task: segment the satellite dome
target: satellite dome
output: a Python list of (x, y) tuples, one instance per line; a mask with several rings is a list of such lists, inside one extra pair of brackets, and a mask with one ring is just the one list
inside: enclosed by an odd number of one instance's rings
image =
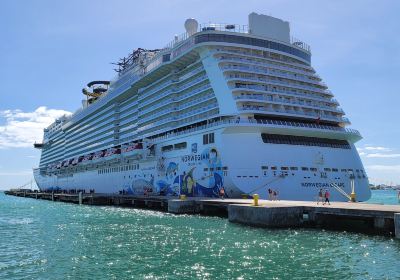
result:
[(184, 25), (187, 33), (190, 35), (192, 35), (197, 32), (198, 28), (198, 23), (195, 19), (191, 18), (190, 18), (186, 20)]

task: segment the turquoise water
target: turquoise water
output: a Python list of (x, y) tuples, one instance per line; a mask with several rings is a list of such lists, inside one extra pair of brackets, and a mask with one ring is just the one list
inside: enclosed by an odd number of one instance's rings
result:
[[(275, 230), (259, 229), (232, 224), (223, 218), (195, 216), (177, 216), (166, 213), (144, 210), (109, 207), (91, 207), (6, 196), (0, 192), (0, 279), (400, 279), (400, 241), (385, 237), (350, 233), (315, 230)], [(373, 192), (374, 201), (389, 196), (387, 192)]]

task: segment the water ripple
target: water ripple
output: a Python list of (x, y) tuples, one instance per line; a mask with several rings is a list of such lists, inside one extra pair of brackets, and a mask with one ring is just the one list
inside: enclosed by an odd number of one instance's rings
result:
[(179, 216), (154, 211), (120, 208), (82, 206), (10, 197), (0, 194), (0, 279), (216, 279), (391, 279), (400, 278), (400, 267), (395, 264), (400, 257), (400, 241), (382, 237), (314, 230), (269, 230), (235, 225), (222, 218), (183, 215)]

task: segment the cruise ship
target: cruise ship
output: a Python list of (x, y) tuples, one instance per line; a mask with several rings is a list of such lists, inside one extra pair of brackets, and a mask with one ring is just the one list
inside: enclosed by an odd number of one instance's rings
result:
[(200, 24), (194, 19), (187, 19), (184, 24), (186, 32), (162, 48), (150, 50), (139, 48), (115, 63), (117, 75), (110, 81), (91, 81), (82, 91), (84, 97), (81, 108), (71, 115), (61, 117), (44, 130), (43, 141), (34, 145), (41, 150), (40, 166), (33, 171), (36, 182), (41, 190), (82, 190), (100, 193), (147, 194), (173, 196), (182, 195), (204, 197), (217, 197), (223, 188), (226, 197), (235, 198), (256, 193), (266, 199), (268, 189), (276, 190), (280, 199), (295, 200), (314, 200), (320, 189), (330, 191), (332, 200), (345, 201), (354, 188), (359, 202), (371, 198), (367, 177), (354, 143), (362, 138), (358, 131), (346, 127), (350, 122), (332, 93), (311, 65), (311, 51), (307, 44), (291, 37), (289, 22), (266, 15), (250, 13), (247, 25), (227, 24)]

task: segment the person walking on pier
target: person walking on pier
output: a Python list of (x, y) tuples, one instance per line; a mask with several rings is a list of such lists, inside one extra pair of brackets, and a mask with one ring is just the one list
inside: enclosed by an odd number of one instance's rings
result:
[(324, 206), (327, 202), (330, 206), (330, 200), (329, 202), (330, 194), (328, 190), (325, 190), (325, 195), (324, 193), (325, 200), (323, 204)]
[(224, 199), (225, 193), (224, 189), (222, 186), (219, 192), (219, 195), (221, 199)]
[(272, 200), (272, 191), (269, 187), (268, 192), (268, 199), (271, 200)]
[(321, 188), (318, 193), (317, 204), (318, 206), (319, 202), (323, 203), (323, 192)]

